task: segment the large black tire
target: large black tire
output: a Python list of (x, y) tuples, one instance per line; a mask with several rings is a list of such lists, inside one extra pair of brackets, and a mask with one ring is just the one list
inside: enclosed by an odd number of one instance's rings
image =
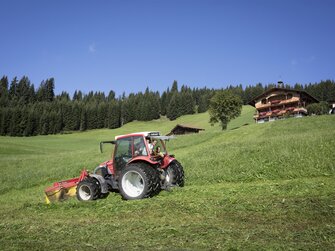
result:
[(174, 186), (184, 187), (184, 171), (182, 166), (177, 160), (173, 160), (175, 161), (171, 162), (166, 171), (165, 186), (167, 188)]
[(109, 192), (107, 193), (100, 193), (99, 198), (101, 199), (105, 199), (109, 196)]
[(83, 201), (97, 200), (100, 196), (100, 188), (99, 184), (97, 180), (91, 177), (88, 177), (78, 183), (77, 188), (76, 195), (78, 200)]
[(134, 163), (130, 164), (123, 169), (119, 178), (119, 190), (121, 195), (123, 199), (127, 200), (131, 200), (140, 199), (151, 197), (155, 195), (159, 192), (160, 188), (160, 182), (159, 175), (158, 171), (149, 165), (143, 163)]

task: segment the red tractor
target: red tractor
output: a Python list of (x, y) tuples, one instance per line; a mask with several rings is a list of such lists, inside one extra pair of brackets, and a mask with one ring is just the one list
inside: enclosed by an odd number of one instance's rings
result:
[(104, 141), (100, 143), (100, 149), (102, 153), (103, 144), (109, 143), (115, 145), (114, 150), (113, 159), (105, 162), (96, 167), (93, 173), (91, 174), (84, 170), (79, 177), (65, 181), (57, 182), (52, 186), (45, 190), (47, 201), (54, 200), (61, 200), (69, 196), (76, 195), (79, 200), (84, 201), (94, 200), (108, 196), (109, 192), (118, 191), (121, 195), (123, 199), (129, 200), (146, 198), (151, 197), (159, 193), (163, 189), (168, 189), (174, 186), (184, 187), (184, 173), (182, 165), (174, 158), (174, 155), (169, 155), (166, 149), (165, 142), (171, 138), (170, 136), (161, 136), (159, 132), (141, 132), (124, 135), (116, 136), (114, 141)]

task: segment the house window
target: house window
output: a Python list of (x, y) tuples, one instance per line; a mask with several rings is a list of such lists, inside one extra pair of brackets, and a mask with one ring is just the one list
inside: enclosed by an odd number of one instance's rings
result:
[(266, 104), (267, 102), (267, 100), (266, 99), (262, 99), (261, 102), (262, 104)]
[(294, 96), (290, 93), (288, 94), (287, 95), (287, 99), (290, 99)]

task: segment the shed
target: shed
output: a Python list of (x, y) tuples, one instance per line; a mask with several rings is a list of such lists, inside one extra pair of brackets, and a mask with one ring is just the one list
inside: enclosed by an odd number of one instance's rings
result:
[(186, 125), (177, 124), (167, 135), (167, 136), (174, 135), (178, 135), (194, 133), (199, 133), (199, 131), (204, 131), (205, 129), (195, 127)]

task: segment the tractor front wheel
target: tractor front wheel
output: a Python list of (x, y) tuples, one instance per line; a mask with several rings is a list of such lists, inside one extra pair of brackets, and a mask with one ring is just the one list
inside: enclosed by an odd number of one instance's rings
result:
[(93, 178), (85, 178), (85, 179), (78, 183), (77, 188), (76, 195), (79, 201), (87, 201), (94, 200), (98, 199), (100, 195), (99, 188), (99, 184), (97, 180)]
[(119, 185), (120, 193), (123, 199), (128, 200), (141, 199), (150, 197), (156, 194), (159, 188), (159, 179), (158, 172), (150, 166), (146, 164), (142, 163), (133, 163), (124, 168), (124, 169), (121, 173), (119, 180)]
[(165, 184), (166, 187), (176, 186), (183, 187), (184, 185), (184, 173), (182, 165), (177, 161), (175, 159), (168, 167), (166, 171)]

